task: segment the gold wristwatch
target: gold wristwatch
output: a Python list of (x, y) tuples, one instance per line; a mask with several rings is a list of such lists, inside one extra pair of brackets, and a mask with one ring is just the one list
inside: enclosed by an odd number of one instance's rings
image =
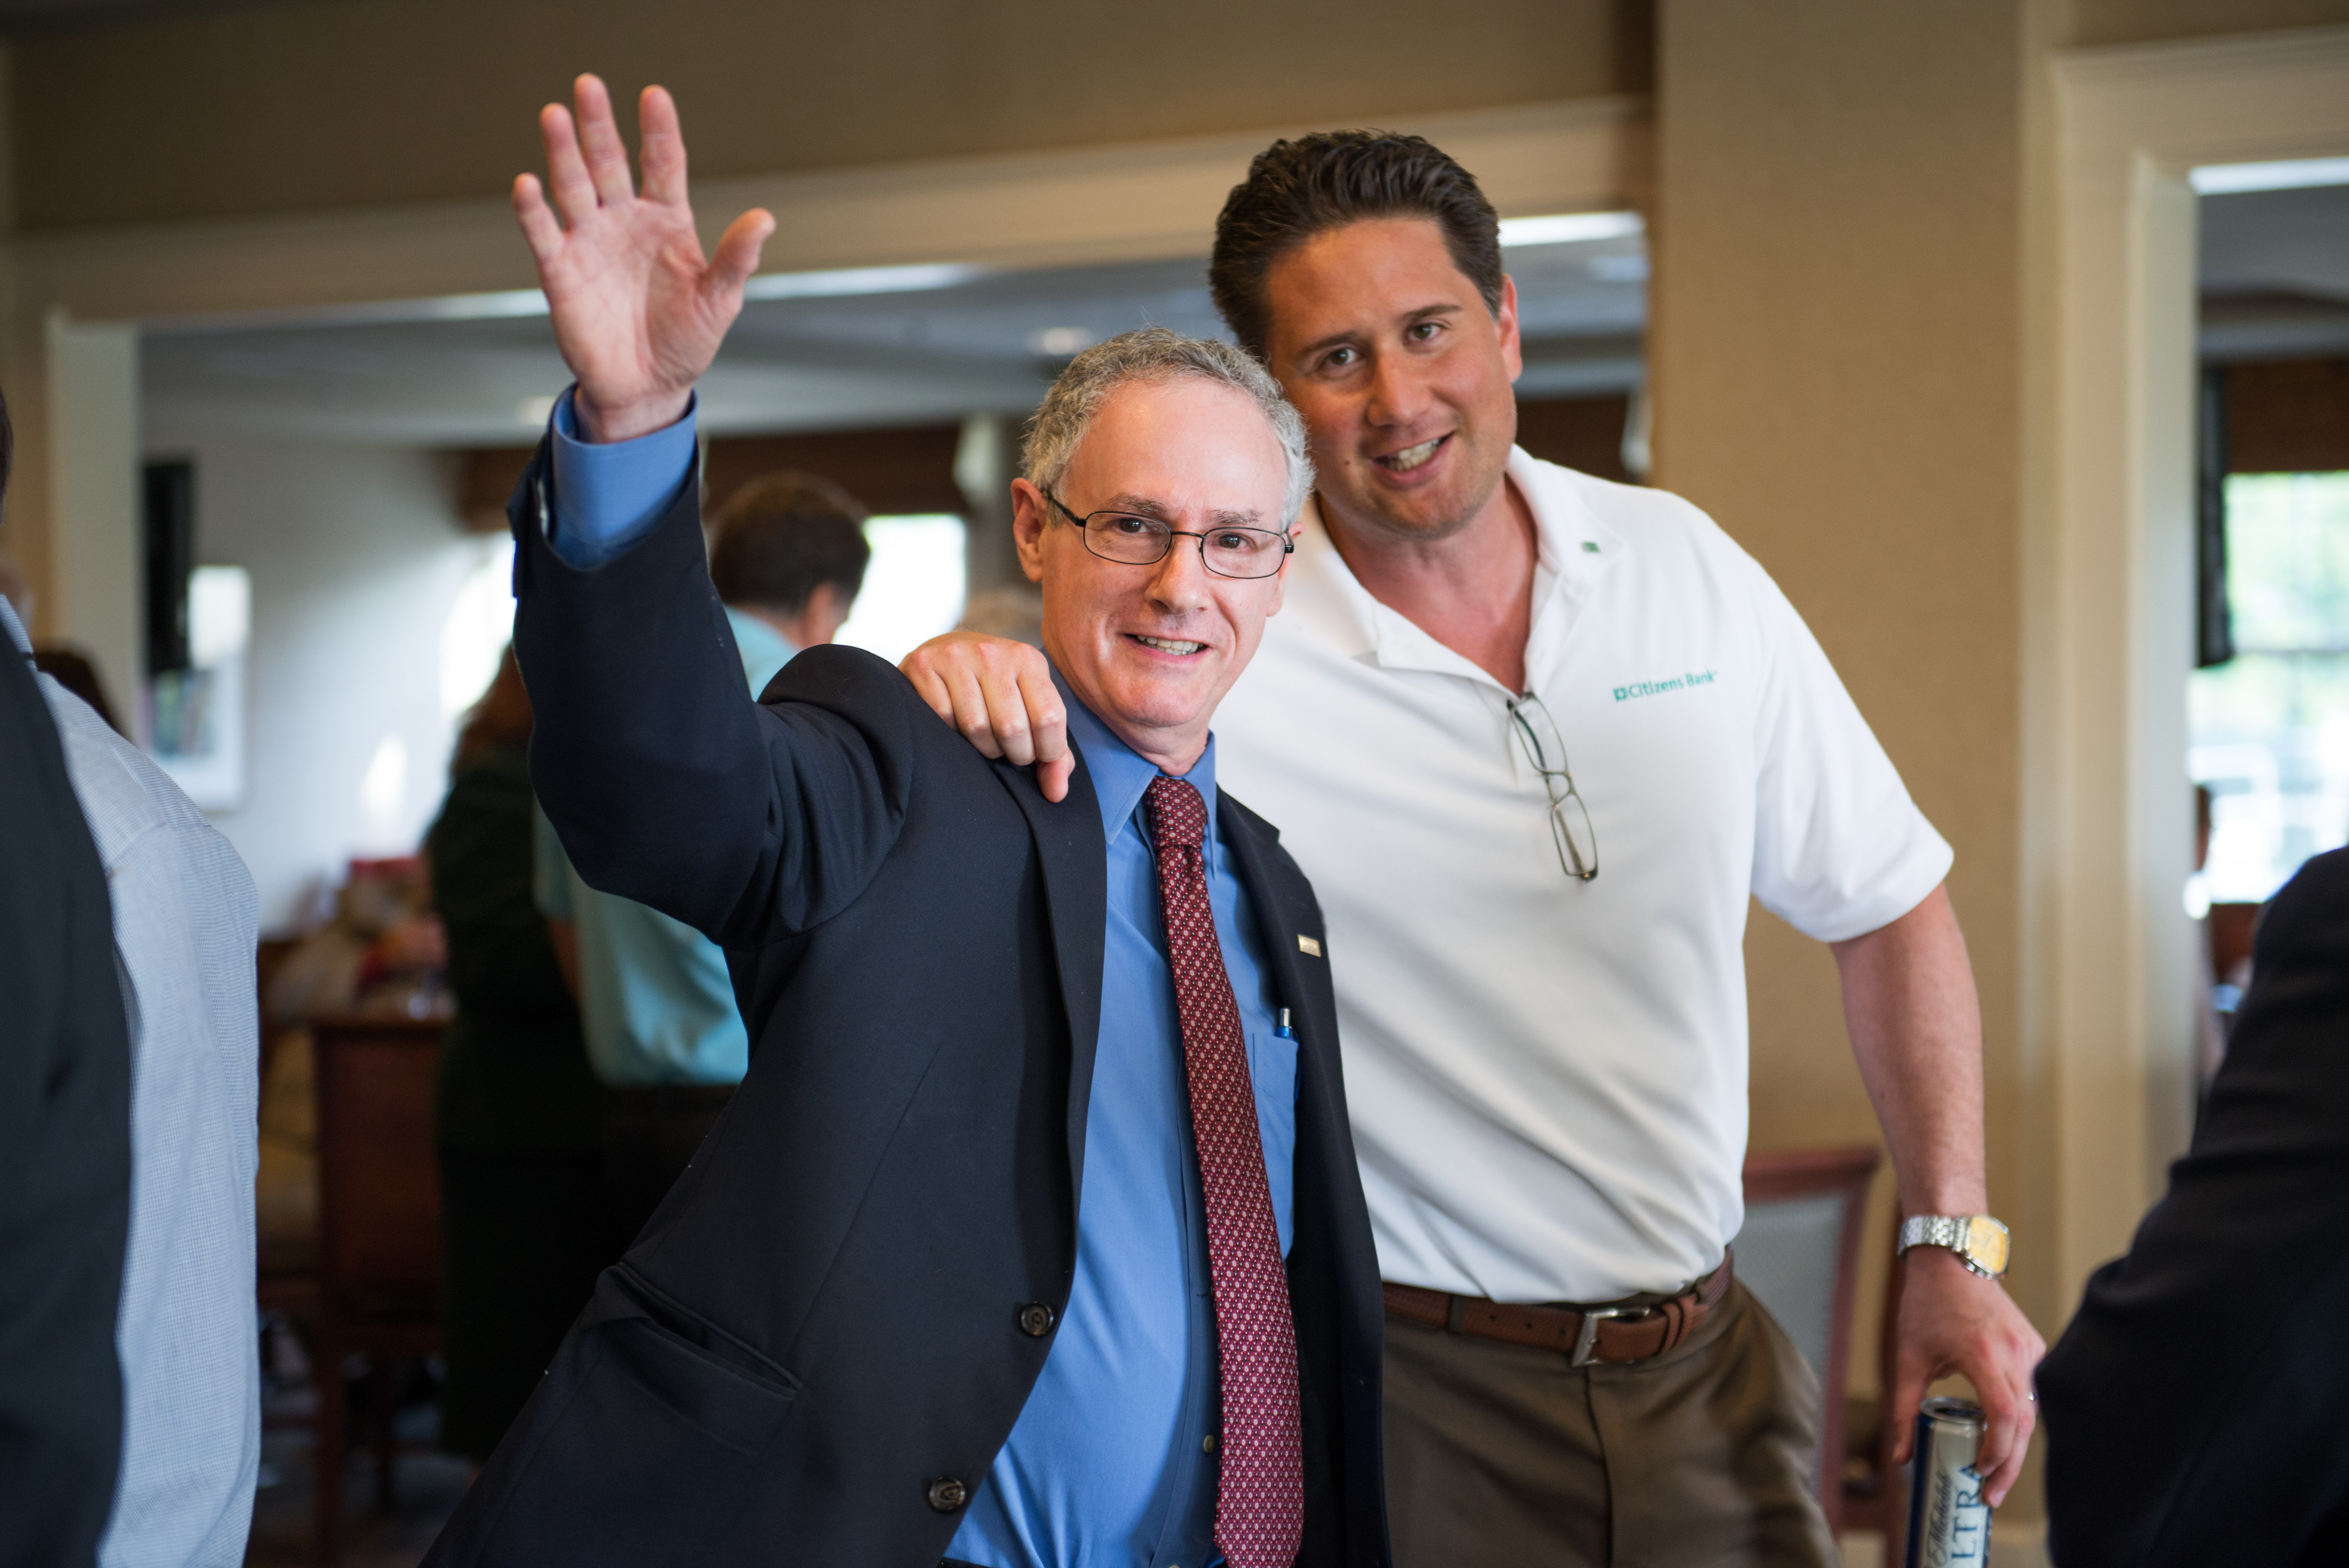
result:
[(1896, 1256), (1916, 1246), (1937, 1246), (1949, 1250), (1972, 1272), (1996, 1281), (2007, 1271), (2010, 1242), (2008, 1227), (1987, 1215), (1968, 1216), (1917, 1216), (1907, 1219), (1899, 1229)]

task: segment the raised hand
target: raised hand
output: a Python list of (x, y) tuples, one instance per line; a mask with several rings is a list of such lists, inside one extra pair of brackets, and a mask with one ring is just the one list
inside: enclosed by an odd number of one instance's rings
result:
[(735, 219), (721, 237), (714, 259), (705, 260), (687, 196), (687, 160), (676, 107), (666, 88), (647, 87), (640, 99), (642, 192), (636, 192), (605, 85), (591, 73), (574, 82), (577, 119), (560, 104), (549, 104), (539, 114), (554, 205), (531, 173), (516, 177), (512, 202), (548, 299), (559, 349), (580, 386), (574, 403), (584, 438), (602, 441), (626, 441), (677, 421), (741, 306), (744, 287), (776, 223), (768, 212), (755, 208)]

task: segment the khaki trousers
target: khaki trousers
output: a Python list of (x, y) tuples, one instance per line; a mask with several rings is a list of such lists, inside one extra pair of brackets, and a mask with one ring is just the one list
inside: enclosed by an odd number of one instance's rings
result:
[(1840, 1559), (1813, 1489), (1821, 1401), (1817, 1382), (1796, 1349), (1742, 1283), (1734, 1282), (1722, 1304), (1682, 1346), (1644, 1363), (1570, 1367), (1567, 1355), (1457, 1334), (1389, 1314), (1385, 1319), (1384, 1409), (1388, 1499), (1395, 1568), (1720, 1568), (1723, 1565), (1835, 1565)]

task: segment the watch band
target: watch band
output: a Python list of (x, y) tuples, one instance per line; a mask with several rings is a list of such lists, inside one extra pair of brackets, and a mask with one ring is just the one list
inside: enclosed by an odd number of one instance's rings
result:
[(1920, 1245), (1941, 1247), (1952, 1252), (1968, 1269), (1988, 1279), (1999, 1279), (2007, 1270), (2010, 1234), (2006, 1226), (1988, 1215), (1969, 1216), (1912, 1216), (1904, 1220), (1899, 1234), (1896, 1256)]

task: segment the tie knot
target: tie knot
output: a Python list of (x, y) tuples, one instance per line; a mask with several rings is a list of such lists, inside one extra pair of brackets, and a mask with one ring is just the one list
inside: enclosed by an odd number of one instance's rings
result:
[(1176, 846), (1198, 849), (1203, 842), (1206, 826), (1206, 812), (1200, 793), (1188, 781), (1161, 774), (1153, 781), (1146, 791), (1156, 844), (1161, 847)]

